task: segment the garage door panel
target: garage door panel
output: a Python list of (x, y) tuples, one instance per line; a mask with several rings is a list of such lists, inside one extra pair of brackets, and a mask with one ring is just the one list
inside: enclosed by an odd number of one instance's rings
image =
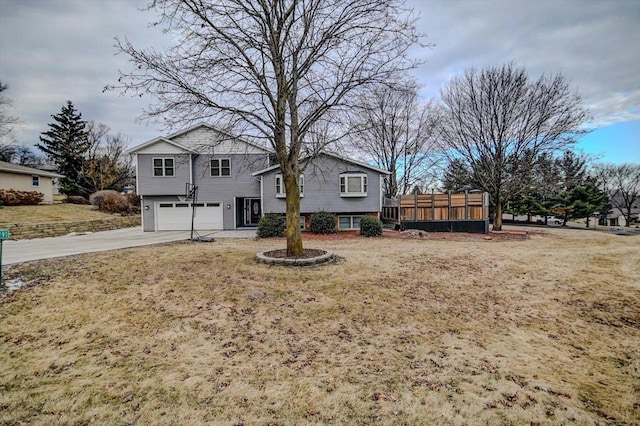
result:
[[(191, 230), (192, 208), (192, 203), (162, 203), (156, 203), (156, 230)], [(218, 202), (201, 202), (196, 204), (195, 229), (223, 229), (223, 214), (222, 203)]]

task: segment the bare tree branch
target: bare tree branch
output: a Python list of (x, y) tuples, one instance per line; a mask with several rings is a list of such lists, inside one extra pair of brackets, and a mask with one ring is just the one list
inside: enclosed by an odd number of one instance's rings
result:
[(570, 146), (587, 131), (583, 126), (588, 119), (588, 113), (581, 105), (581, 99), (579, 95), (570, 91), (569, 85), (561, 74), (553, 76), (542, 76), (537, 80), (531, 82), (525, 68), (510, 63), (499, 67), (490, 67), (482, 70), (468, 69), (463, 76), (455, 77), (441, 92), (443, 118), (442, 135), (452, 158), (460, 158), (469, 166), (477, 183), (489, 193), (494, 207), (494, 229), (501, 229), (502, 206), (526, 187), (526, 180), (539, 155), (563, 150)]
[(143, 112), (142, 118), (163, 120), (169, 127), (184, 126), (202, 120), (214, 121), (217, 126), (232, 129), (236, 134), (264, 139), (276, 152), (286, 188), (287, 198), (287, 252), (294, 255), (303, 251), (299, 225), (299, 205), (298, 180), (300, 172), (299, 158), (319, 122), (331, 111), (343, 109), (354, 102), (359, 92), (383, 82), (399, 80), (403, 73), (417, 64), (408, 59), (407, 50), (422, 37), (416, 32), (411, 11), (405, 9), (400, 0), (223, 0), (153, 0), (148, 7), (161, 13), (160, 25), (175, 38), (175, 45), (164, 52), (137, 49), (126, 40), (116, 40), (118, 50), (129, 57), (134, 69), (120, 74), (119, 83), (111, 87), (133, 95), (152, 94), (157, 101)]
[(432, 102), (420, 103), (416, 86), (413, 82), (401, 86), (387, 87), (382, 86), (363, 97), (358, 107), (353, 109), (351, 116), (350, 133), (353, 146), (369, 160), (374, 161), (378, 167), (391, 171), (391, 174), (385, 182), (384, 191), (391, 197), (411, 192), (416, 185), (420, 186), (430, 179), (430, 175), (441, 159), (441, 149), (437, 143), (439, 134), (439, 121), (438, 112)]

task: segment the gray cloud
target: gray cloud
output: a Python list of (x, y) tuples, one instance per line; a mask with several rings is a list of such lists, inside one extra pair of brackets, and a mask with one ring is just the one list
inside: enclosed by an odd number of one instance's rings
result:
[[(422, 85), (425, 98), (437, 97), (439, 88), (453, 76), (472, 66), (479, 67), (511, 61), (526, 66), (534, 78), (542, 73), (562, 72), (582, 94), (586, 104), (593, 112), (595, 125), (640, 119), (640, 58), (640, 1), (592, 1), (588, 0), (538, 1), (477, 1), (412, 0), (407, 3), (422, 15), (417, 26), (428, 35), (427, 41), (437, 45), (418, 53), (428, 60), (414, 74)], [(147, 27), (154, 15), (140, 11), (147, 1), (104, 0), (0, 0), (0, 80), (10, 85), (9, 95), (14, 99), (14, 112), (24, 123), (16, 130), (21, 143), (34, 143), (67, 99), (72, 99), (85, 118), (106, 124), (116, 131), (128, 134), (136, 144), (152, 138), (164, 131), (158, 124), (144, 125), (135, 121), (152, 98), (133, 98), (114, 92), (102, 93), (104, 85), (116, 82), (119, 69), (128, 69), (126, 57), (115, 55), (114, 36), (127, 37), (137, 46), (163, 47), (169, 42), (158, 29)]]
[(425, 86), (424, 95), (437, 96), (439, 88), (453, 76), (472, 66), (479, 67), (513, 61), (528, 68), (531, 76), (536, 77), (543, 73), (562, 72), (582, 95), (586, 106), (592, 110), (595, 125), (640, 119), (640, 24), (640, 1), (590, 1), (586, 0), (540, 1), (416, 1), (415, 6), (422, 15), (418, 25), (437, 46), (426, 55), (427, 61), (418, 71), (418, 78)]

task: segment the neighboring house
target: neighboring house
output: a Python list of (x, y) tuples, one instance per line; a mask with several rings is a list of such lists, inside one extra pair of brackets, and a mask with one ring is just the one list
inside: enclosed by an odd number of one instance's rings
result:
[[(600, 216), (599, 220), (599, 224), (605, 226), (618, 227), (622, 227), (627, 226), (626, 219), (621, 210), (617, 208), (613, 208), (611, 212), (605, 216)], [(631, 223), (629, 226), (637, 225), (640, 214), (640, 209), (634, 207), (631, 211)]]
[(14, 164), (6, 162), (0, 161), (0, 189), (10, 189), (22, 191), (37, 191), (44, 194), (43, 203), (53, 203), (53, 180), (63, 177), (59, 174), (34, 168)]
[[(59, 177), (53, 178), (52, 182), (53, 190), (53, 197), (54, 201), (62, 201), (66, 196), (60, 193)], [(47, 164), (37, 167), (41, 170), (49, 172), (56, 173), (58, 170), (57, 166), (53, 164)]]
[[(256, 226), (263, 213), (285, 213), (284, 186), (277, 166), (270, 163), (274, 157), (272, 151), (253, 143), (231, 135), (206, 124), (200, 124), (169, 136), (156, 138), (131, 149), (129, 153), (136, 156), (136, 189), (141, 198), (143, 230), (148, 231), (190, 229), (192, 218), (192, 201), (186, 197), (186, 184), (198, 186), (195, 222), (195, 228), (199, 230), (230, 229)], [(308, 226), (310, 214), (324, 210), (337, 214), (339, 229), (359, 228), (359, 218), (364, 215), (379, 215), (382, 201), (382, 176), (390, 173), (362, 163), (330, 154), (322, 154), (313, 160), (303, 159), (302, 164), (310, 163), (301, 178), (302, 194), (301, 202), (302, 224)]]

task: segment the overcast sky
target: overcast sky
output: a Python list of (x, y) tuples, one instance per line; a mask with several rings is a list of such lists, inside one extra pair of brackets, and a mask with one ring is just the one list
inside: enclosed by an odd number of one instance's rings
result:
[[(547, 0), (458, 1), (432, 0), (413, 0), (406, 2), (420, 14), (418, 28), (429, 36), (426, 40), (435, 45), (420, 52), (427, 62), (414, 72), (416, 79), (424, 86), (422, 92), (425, 98), (437, 97), (439, 89), (453, 76), (472, 66), (480, 67), (513, 61), (526, 67), (533, 78), (545, 73), (562, 72), (583, 97), (594, 118), (593, 127), (640, 128), (640, 0)], [(13, 111), (23, 122), (16, 130), (19, 143), (33, 144), (51, 121), (50, 115), (58, 113), (67, 99), (71, 99), (86, 119), (106, 124), (115, 132), (122, 132), (132, 139), (131, 145), (139, 144), (164, 133), (162, 127), (153, 123), (138, 123), (135, 119), (152, 99), (123, 97), (116, 92), (102, 93), (103, 86), (117, 82), (118, 69), (127, 69), (128, 64), (125, 57), (115, 55), (114, 36), (127, 37), (136, 45), (160, 47), (169, 41), (155, 28), (147, 28), (155, 16), (138, 10), (147, 1), (103, 0), (0, 0), (0, 81), (9, 85), (8, 96), (14, 100)], [(601, 153), (625, 150), (629, 161), (640, 161), (640, 135), (632, 131), (626, 140), (596, 142)]]

